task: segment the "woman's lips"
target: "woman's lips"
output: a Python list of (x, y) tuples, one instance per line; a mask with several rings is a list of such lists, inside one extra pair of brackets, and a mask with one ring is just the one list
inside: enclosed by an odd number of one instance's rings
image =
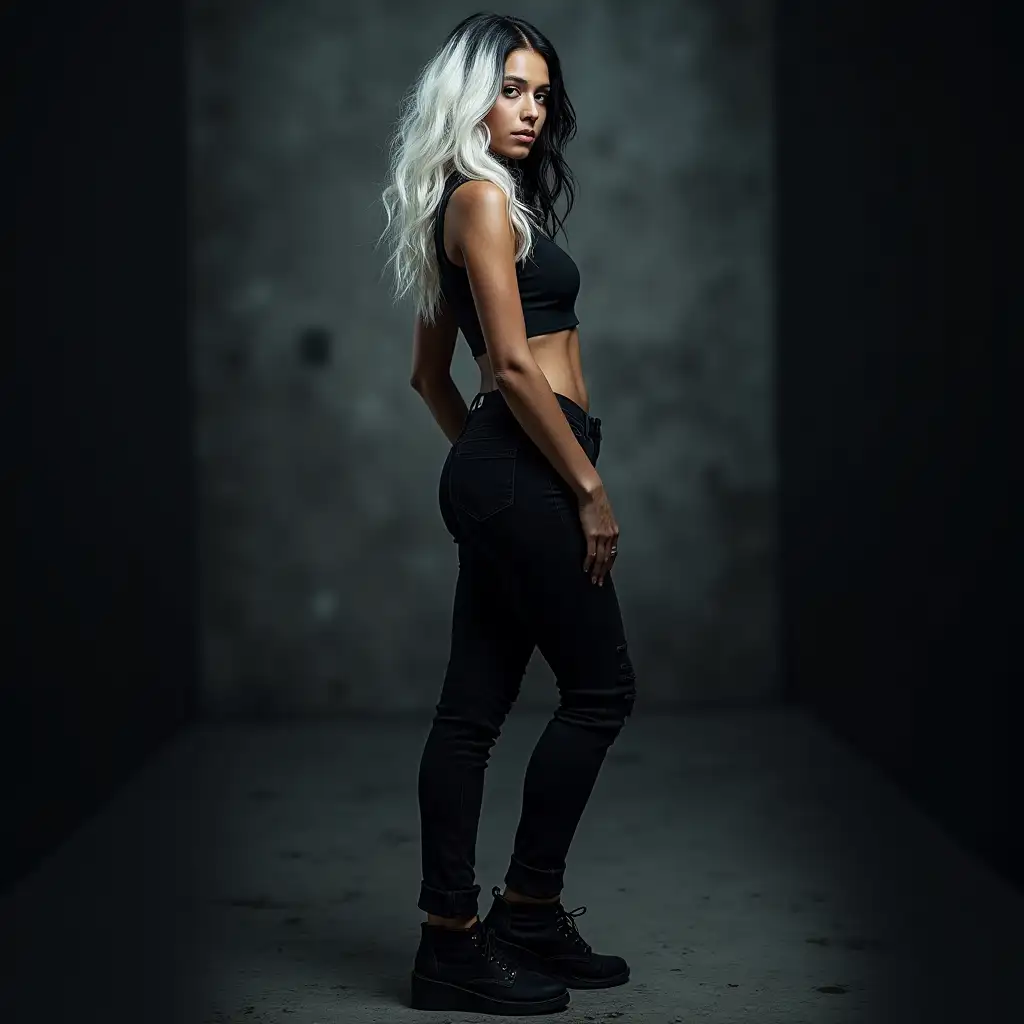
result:
[(534, 136), (521, 134), (519, 133), (514, 133), (513, 137), (521, 141), (528, 143), (532, 143), (534, 140)]

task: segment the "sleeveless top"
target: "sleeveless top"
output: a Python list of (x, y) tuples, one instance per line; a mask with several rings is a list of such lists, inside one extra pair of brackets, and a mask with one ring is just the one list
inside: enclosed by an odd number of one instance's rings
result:
[[(535, 228), (533, 248), (526, 258), (515, 265), (527, 337), (568, 329), (580, 324), (573, 306), (580, 288), (580, 275), (575, 262), (547, 235)], [(453, 172), (446, 181), (444, 191), (435, 216), (434, 233), (442, 293), (454, 312), (459, 327), (474, 357), (487, 353), (486, 347), (473, 298), (466, 269), (453, 263), (446, 254), (443, 242), (444, 214), (451, 196), (457, 187), (469, 179), (458, 172)]]

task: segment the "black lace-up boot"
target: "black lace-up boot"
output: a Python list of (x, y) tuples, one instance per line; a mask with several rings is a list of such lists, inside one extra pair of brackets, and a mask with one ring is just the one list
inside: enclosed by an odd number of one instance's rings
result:
[(563, 981), (570, 988), (604, 988), (622, 984), (629, 980), (629, 968), (625, 960), (617, 956), (594, 953), (591, 946), (582, 939), (574, 919), (586, 912), (586, 906), (567, 912), (559, 901), (546, 904), (510, 901), (501, 896), (499, 886), (492, 889), (494, 902), (483, 923), (492, 928), (500, 948), (508, 953), (519, 964)]
[(492, 931), (479, 920), (469, 929), (451, 929), (422, 922), (420, 945), (416, 955), (411, 985), (411, 1008), (430, 1010), (450, 1010), (509, 1015), (530, 1015), (556, 1012), (568, 1006), (571, 997), (564, 984), (544, 975), (523, 968), (498, 949)]

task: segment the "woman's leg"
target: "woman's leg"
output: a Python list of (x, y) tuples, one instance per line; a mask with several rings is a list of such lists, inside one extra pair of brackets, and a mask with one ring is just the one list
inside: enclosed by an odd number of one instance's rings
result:
[(577, 559), (571, 557), (561, 566), (549, 563), (547, 581), (534, 592), (546, 594), (548, 615), (538, 636), (538, 646), (555, 674), (561, 701), (536, 744), (524, 778), (521, 815), (505, 882), (510, 890), (536, 899), (553, 898), (562, 892), (566, 856), (608, 750), (632, 711), (635, 697), (635, 674), (630, 660), (611, 573), (606, 574), (603, 587), (594, 586), (582, 570), (583, 554)]
[[(535, 447), (524, 443), (516, 455), (514, 504), (494, 517), (493, 526), (479, 535), (479, 544), (492, 550), (510, 598), (556, 678), (561, 700), (531, 755), (524, 782), (521, 816), (505, 883), (518, 894), (545, 900), (562, 891), (566, 855), (608, 750), (632, 711), (637, 688), (612, 573), (606, 573), (603, 586), (594, 585), (583, 569), (587, 546), (574, 494)], [(592, 438), (580, 441), (596, 463), (596, 452)]]
[[(637, 689), (612, 574), (606, 573), (603, 586), (594, 585), (583, 569), (587, 548), (575, 495), (517, 423), (499, 394), (470, 418), (442, 477), (442, 497), (455, 529), (488, 572), (468, 581), (491, 595), (497, 615), (466, 607), (459, 618), (484, 615), (490, 626), (489, 635), (500, 648), (519, 642), (497, 656), (498, 664), (513, 667), (516, 694), (533, 645), (538, 646), (555, 675), (561, 701), (532, 754), (524, 784), (522, 812), (506, 884), (517, 893), (542, 900), (561, 893), (566, 855), (605, 757), (633, 707)], [(592, 463), (596, 464), (598, 436), (588, 435), (586, 414), (568, 401), (570, 423)], [(514, 696), (489, 714), (494, 734)], [(476, 914), (478, 889), (460, 904)], [(459, 649), (473, 651), (473, 638), (462, 636)], [(494, 672), (482, 650), (483, 679)], [(470, 877), (463, 864), (452, 877)], [(480, 697), (461, 697), (467, 707)], [(488, 721), (488, 715), (477, 713), (477, 721)], [(468, 668), (460, 674), (473, 679)]]
[(460, 567), (454, 598), (450, 656), (439, 701), (422, 756), (418, 780), (423, 876), (418, 907), (431, 915), (469, 922), (476, 914), (480, 886), (474, 883), (475, 850), (485, 773), (490, 751), (517, 696), (535, 641), (508, 598), (501, 574), (486, 554), (470, 542), (459, 543)]

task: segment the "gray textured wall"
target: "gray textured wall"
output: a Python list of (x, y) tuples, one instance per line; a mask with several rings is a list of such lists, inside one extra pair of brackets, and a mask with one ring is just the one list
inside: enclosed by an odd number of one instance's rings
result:
[[(437, 480), (449, 444), (409, 385), (412, 314), (409, 304), (392, 305), (376, 239), (385, 221), (377, 198), (386, 173), (386, 145), (402, 92), (454, 24), (477, 6), (386, 2), (373, 8), (323, 0), (193, 1), (190, 26), (191, 156), (195, 359), (200, 438), (205, 706), (208, 714), (321, 714), (356, 709), (425, 709), (435, 704), (446, 663), (457, 555), (437, 510)], [(566, 154), (581, 187), (563, 244), (581, 267), (580, 337), (592, 411), (605, 425), (600, 467), (622, 529), (615, 575), (643, 705), (769, 699), (775, 692), (775, 474), (772, 398), (772, 204), (771, 13), (769, 0), (641, 0), (628, 6), (589, 0), (556, 5), (522, 2), (515, 12), (539, 25), (560, 51), (580, 130)], [(549, 707), (556, 698), (547, 664), (535, 653), (519, 703)], [(452, 373), (469, 401), (479, 386), (479, 374), (461, 337)]]

